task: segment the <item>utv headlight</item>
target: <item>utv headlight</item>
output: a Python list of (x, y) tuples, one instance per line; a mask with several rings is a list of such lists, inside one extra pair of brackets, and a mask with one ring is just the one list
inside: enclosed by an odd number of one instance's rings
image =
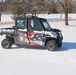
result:
[(57, 37), (57, 33), (53, 33), (52, 31), (51, 35), (52, 33), (52, 37), (58, 38)]

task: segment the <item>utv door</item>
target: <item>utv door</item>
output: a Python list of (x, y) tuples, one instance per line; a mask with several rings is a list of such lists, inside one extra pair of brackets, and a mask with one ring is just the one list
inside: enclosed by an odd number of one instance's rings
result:
[(31, 45), (44, 45), (44, 38), (43, 34), (44, 36), (44, 31), (42, 26), (39, 20), (37, 19), (31, 19), (29, 20), (29, 24), (31, 27), (32, 31), (29, 31), (31, 29), (28, 28), (28, 36), (30, 44)]
[(27, 19), (21, 18), (20, 18), (16, 20), (16, 32), (17, 36), (15, 38), (15, 43), (18, 44), (29, 44), (29, 42), (27, 34)]

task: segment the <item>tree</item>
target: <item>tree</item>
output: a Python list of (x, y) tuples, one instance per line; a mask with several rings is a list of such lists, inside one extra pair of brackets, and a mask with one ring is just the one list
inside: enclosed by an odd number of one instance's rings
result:
[(64, 4), (65, 2), (64, 6), (65, 18), (65, 25), (69, 25), (68, 22), (68, 1), (66, 0), (65, 0)]
[(0, 20), (1, 22), (1, 18), (3, 6), (3, 0), (0, 2)]
[(13, 1), (10, 0), (10, 7), (8, 8), (12, 7), (11, 8), (12, 13), (18, 15), (18, 16), (22, 14), (29, 14), (27, 13), (33, 14), (46, 13), (50, 13), (57, 12), (55, 2), (52, 0), (51, 1), (45, 0), (11, 0)]
[(73, 7), (72, 0), (66, 0), (62, 1), (58, 0), (59, 3), (61, 4), (65, 14), (65, 25), (69, 25), (68, 22), (68, 13), (71, 12), (72, 12)]
[(65, 0), (64, 1), (62, 0), (57, 0), (59, 1), (53, 0), (6, 0), (9, 1), (10, 4), (7, 6), (10, 6), (8, 9), (10, 8), (12, 13), (17, 16), (22, 15), (31, 14), (35, 14), (48, 13), (48, 14), (53, 13), (58, 13), (59, 11), (58, 12), (58, 7), (62, 6), (61, 10), (59, 10), (63, 12), (64, 10), (65, 14), (65, 25), (68, 25), (68, 12), (72, 12), (74, 8), (73, 5), (72, 0), (67, 0), (69, 1)]
[(46, 5), (44, 0), (32, 0), (30, 3), (30, 0), (28, 1), (21, 0), (23, 1), (19, 0), (21, 1), (13, 1), (11, 2), (12, 8), (11, 6), (12, 13), (18, 16), (22, 14), (24, 15), (27, 14), (35, 14), (42, 13), (46, 12), (45, 7)]

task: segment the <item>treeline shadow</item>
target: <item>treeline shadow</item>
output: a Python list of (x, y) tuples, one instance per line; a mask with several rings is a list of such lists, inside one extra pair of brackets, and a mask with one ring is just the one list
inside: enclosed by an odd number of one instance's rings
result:
[(75, 51), (76, 47), (76, 43), (72, 42), (63, 42), (63, 43), (62, 47), (57, 49), (57, 51), (62, 51), (73, 50), (74, 49)]

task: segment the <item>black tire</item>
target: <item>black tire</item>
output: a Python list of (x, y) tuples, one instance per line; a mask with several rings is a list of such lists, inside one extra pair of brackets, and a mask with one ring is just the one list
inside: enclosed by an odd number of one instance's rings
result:
[(61, 41), (58, 45), (58, 49), (59, 48), (62, 46), (62, 42)]
[(55, 51), (57, 47), (57, 45), (55, 41), (53, 40), (51, 40), (47, 42), (46, 46), (49, 51)]
[(6, 38), (6, 39), (3, 40), (1, 44), (4, 49), (10, 49), (12, 45), (12, 44), (11, 40)]

